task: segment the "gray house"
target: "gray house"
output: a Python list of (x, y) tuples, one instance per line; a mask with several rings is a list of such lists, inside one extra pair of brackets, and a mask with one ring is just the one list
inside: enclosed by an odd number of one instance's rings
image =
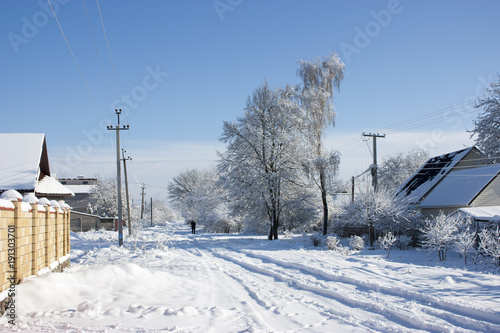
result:
[(431, 158), (404, 183), (399, 188), (396, 193), (396, 198), (408, 201), (411, 207), (420, 210), (424, 216), (436, 216), (441, 212), (448, 214), (453, 212), (460, 208), (477, 207), (500, 206), (500, 165), (486, 165), (482, 163), (481, 154), (476, 147), (469, 148)]

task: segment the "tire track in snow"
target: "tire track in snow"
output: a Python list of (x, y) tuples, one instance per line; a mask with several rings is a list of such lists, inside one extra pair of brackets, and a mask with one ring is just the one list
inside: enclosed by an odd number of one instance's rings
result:
[[(234, 284), (235, 282), (246, 291), (249, 296), (250, 301), (244, 301), (240, 303), (250, 309), (250, 311), (244, 311), (248, 314), (251, 314), (254, 322), (247, 322), (248, 325), (257, 324), (262, 329), (264, 329), (270, 332), (276, 331), (276, 328), (269, 324), (267, 322), (264, 318), (264, 314), (260, 307), (264, 308), (264, 310), (269, 310), (267, 304), (259, 298), (257, 294), (249, 289), (241, 280), (236, 278), (227, 272), (227, 268), (216, 262), (212, 256), (197, 248), (190, 248), (187, 252), (193, 255), (203, 258), (202, 262), (210, 276), (210, 281), (217, 281), (224, 285), (226, 290), (232, 290), (235, 288)], [(216, 276), (212, 269), (211, 265), (215, 267), (216, 270), (223, 273)], [(213, 295), (213, 291), (211, 291), (211, 302), (216, 303)], [(222, 276), (223, 281), (218, 281)], [(255, 305), (251, 303), (255, 301)]]
[[(423, 293), (408, 290), (398, 287), (388, 286), (367, 281), (357, 279), (341, 274), (340, 275), (327, 273), (318, 269), (295, 263), (288, 262), (272, 258), (268, 256), (252, 253), (248, 251), (242, 251), (246, 256), (268, 262), (280, 267), (287, 269), (294, 269), (317, 279), (319, 277), (323, 280), (329, 282), (339, 282), (353, 285), (368, 291), (373, 291), (406, 299), (409, 301), (417, 301), (428, 309), (426, 312), (433, 313), (438, 313), (441, 309), (444, 316), (451, 321), (455, 321), (458, 325), (467, 325), (467, 319), (471, 319), (490, 324), (486, 329), (491, 330), (500, 331), (500, 312), (498, 311), (475, 308), (447, 301), (438, 297)], [(471, 329), (477, 329), (476, 326)]]
[[(493, 313), (479, 310), (448, 302), (433, 296), (409, 291), (398, 288), (388, 287), (364, 281), (353, 279), (343, 275), (339, 276), (326, 273), (316, 269), (267, 257), (262, 255), (238, 252), (248, 259), (252, 258), (267, 262), (277, 266), (269, 269), (235, 258), (235, 254), (230, 255), (219, 252), (214, 252), (215, 256), (234, 263), (250, 271), (272, 277), (278, 281), (283, 282), (292, 288), (299, 290), (305, 290), (329, 299), (334, 299), (346, 305), (389, 317), (393, 321), (407, 328), (437, 332), (476, 331), (480, 330), (489, 331), (500, 331), (500, 326), (495, 323), (499, 320)], [(295, 274), (286, 271), (295, 270), (314, 279), (314, 284), (318, 285), (318, 277), (327, 282), (334, 282), (348, 284), (364, 289), (370, 292), (380, 294), (379, 300), (386, 300), (384, 305), (375, 303), (372, 295), (366, 300), (359, 299), (359, 296), (364, 296), (362, 292), (356, 293), (357, 298), (346, 295), (349, 291), (339, 289), (333, 290), (320, 282), (321, 287), (298, 281)], [(417, 301), (422, 310), (421, 314), (425, 314), (428, 318), (427, 320), (415, 316), (413, 311), (403, 308), (393, 307), (397, 303), (392, 300), (387, 300), (387, 295), (398, 298), (399, 303), (413, 303)], [(433, 308), (428, 305), (439, 307), (439, 310)], [(453, 313), (453, 311), (459, 312), (459, 314)], [(437, 318), (439, 323), (435, 324)], [(451, 328), (448, 324), (454, 325)]]
[[(305, 304), (310, 308), (314, 308), (317, 313), (330, 320), (334, 319), (339, 322), (355, 327), (361, 328), (362, 327), (369, 331), (392, 332), (398, 332), (411, 331), (406, 326), (393, 323), (398, 327), (391, 327), (386, 325), (386, 323), (370, 317), (353, 315), (350, 311), (344, 311), (337, 308), (333, 308), (332, 304), (324, 305), (318, 303), (318, 299), (305, 296), (297, 297), (297, 290), (311, 292), (314, 294), (338, 301), (344, 298), (343, 294), (337, 293), (334, 298), (332, 294), (320, 294), (317, 288), (311, 287), (289, 279), (278, 274), (235, 259), (231, 256), (211, 251), (212, 256), (227, 263), (231, 263), (236, 266), (236, 270), (231, 270), (226, 266), (224, 273), (242, 285), (251, 297), (255, 297), (258, 304), (268, 310), (273, 310), (266, 302), (260, 299), (257, 292), (251, 291), (248, 285), (250, 276), (255, 279), (256, 274), (247, 274), (250, 272), (269, 277), (279, 282), (284, 282), (287, 287), (292, 288), (294, 292), (286, 292), (290, 299), (300, 303)], [(280, 290), (268, 288), (267, 292), (271, 297), (276, 298), (276, 292)], [(430, 331), (443, 332), (442, 328), (438, 326), (432, 326), (428, 325), (425, 329), (434, 328)], [(380, 306), (376, 315), (381, 315), (382, 309)], [(347, 304), (351, 307), (359, 307), (358, 304)], [(240, 278), (242, 274), (246, 278)], [(262, 295), (262, 289), (258, 292)], [(307, 329), (312, 327), (302, 327)]]

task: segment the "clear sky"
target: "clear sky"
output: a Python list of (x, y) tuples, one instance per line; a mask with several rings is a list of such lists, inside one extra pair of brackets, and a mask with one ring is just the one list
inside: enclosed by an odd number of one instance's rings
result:
[[(190, 168), (206, 168), (217, 160), (216, 150), (225, 148), (218, 140), (224, 120), (233, 120), (242, 115), (247, 97), (267, 79), (273, 87), (299, 83), (296, 73), (298, 59), (315, 59), (335, 51), (346, 65), (346, 76), (334, 101), (337, 114), (335, 127), (328, 130), (327, 141), (329, 147), (342, 153), (341, 177), (347, 180), (365, 171), (371, 162), (370, 142), (362, 142), (362, 132), (377, 132), (388, 136), (377, 141), (379, 161), (388, 155), (422, 146), (435, 155), (459, 149), (472, 144), (466, 129), (472, 129), (478, 111), (471, 107), (471, 101), (484, 94), (489, 83), (497, 81), (500, 70), (500, 1), (408, 1), (342, 1), (252, 0), (162, 1), (100, 0), (99, 4), (111, 54), (111, 63), (96, 0), (50, 0), (77, 64), (75, 62), (46, 0), (0, 0), (0, 132), (34, 132), (46, 134), (52, 172), (60, 176), (112, 176), (116, 173), (114, 131), (106, 131), (106, 125), (116, 125), (115, 106), (124, 108), (120, 123), (130, 125), (130, 130), (122, 133), (122, 145), (133, 159), (129, 164), (129, 181), (147, 184), (149, 194), (164, 198), (166, 185), (178, 172)], [(132, 191), (137, 199), (140, 189), (136, 185)]]

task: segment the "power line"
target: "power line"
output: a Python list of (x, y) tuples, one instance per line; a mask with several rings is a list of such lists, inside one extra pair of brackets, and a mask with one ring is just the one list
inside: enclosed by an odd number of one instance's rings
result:
[(66, 44), (74, 61), (74, 62), (77, 67), (81, 77), (95, 105), (101, 116), (101, 118), (105, 120), (104, 116), (99, 107), (90, 89), (86, 80), (73, 52), (65, 35), (61, 25), (51, 4), (49, 0), (47, 0), (56, 22), (58, 26)]
[(111, 100), (113, 99), (110, 87), (107, 80), (104, 70), (102, 62), (95, 38), (94, 36), (87, 9), (85, 2), (85, 0), (82, 0), (86, 16), (89, 26), (90, 31), (95, 49), (98, 57), (101, 70), (108, 92), (110, 96)]
[[(114, 65), (111, 54), (107, 36), (104, 25), (100, 8), (98, 0), (96, 0), (96, 2), (102, 27), (105, 40), (109, 56), (116, 85), (121, 103), (122, 108), (124, 107), (124, 103), (123, 102), (121, 93), (118, 82)], [(127, 117), (126, 112), (125, 115)], [(128, 117), (127, 120), (128, 122)]]

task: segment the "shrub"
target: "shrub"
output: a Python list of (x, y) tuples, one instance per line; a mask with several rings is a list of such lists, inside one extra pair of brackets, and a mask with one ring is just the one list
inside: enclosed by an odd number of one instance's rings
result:
[(412, 242), (412, 236), (402, 235), (398, 237), (396, 243), (397, 247), (401, 250), (405, 250), (409, 248)]
[(329, 250), (333, 250), (335, 251), (339, 249), (339, 247), (342, 247), (339, 244), (340, 240), (337, 237), (333, 236), (328, 236), (327, 239), (326, 243), (327, 247)]
[(352, 250), (359, 251), (363, 249), (364, 247), (364, 239), (359, 236), (352, 236), (349, 240), (349, 245)]
[(313, 245), (313, 246), (317, 247), (321, 245), (321, 241), (322, 237), (318, 235), (312, 235), (311, 238)]
[(387, 232), (384, 236), (379, 237), (380, 247), (385, 250), (387, 250), (387, 258), (389, 258), (390, 251), (392, 247), (392, 246), (396, 241), (397, 240), (395, 236), (390, 232)]

